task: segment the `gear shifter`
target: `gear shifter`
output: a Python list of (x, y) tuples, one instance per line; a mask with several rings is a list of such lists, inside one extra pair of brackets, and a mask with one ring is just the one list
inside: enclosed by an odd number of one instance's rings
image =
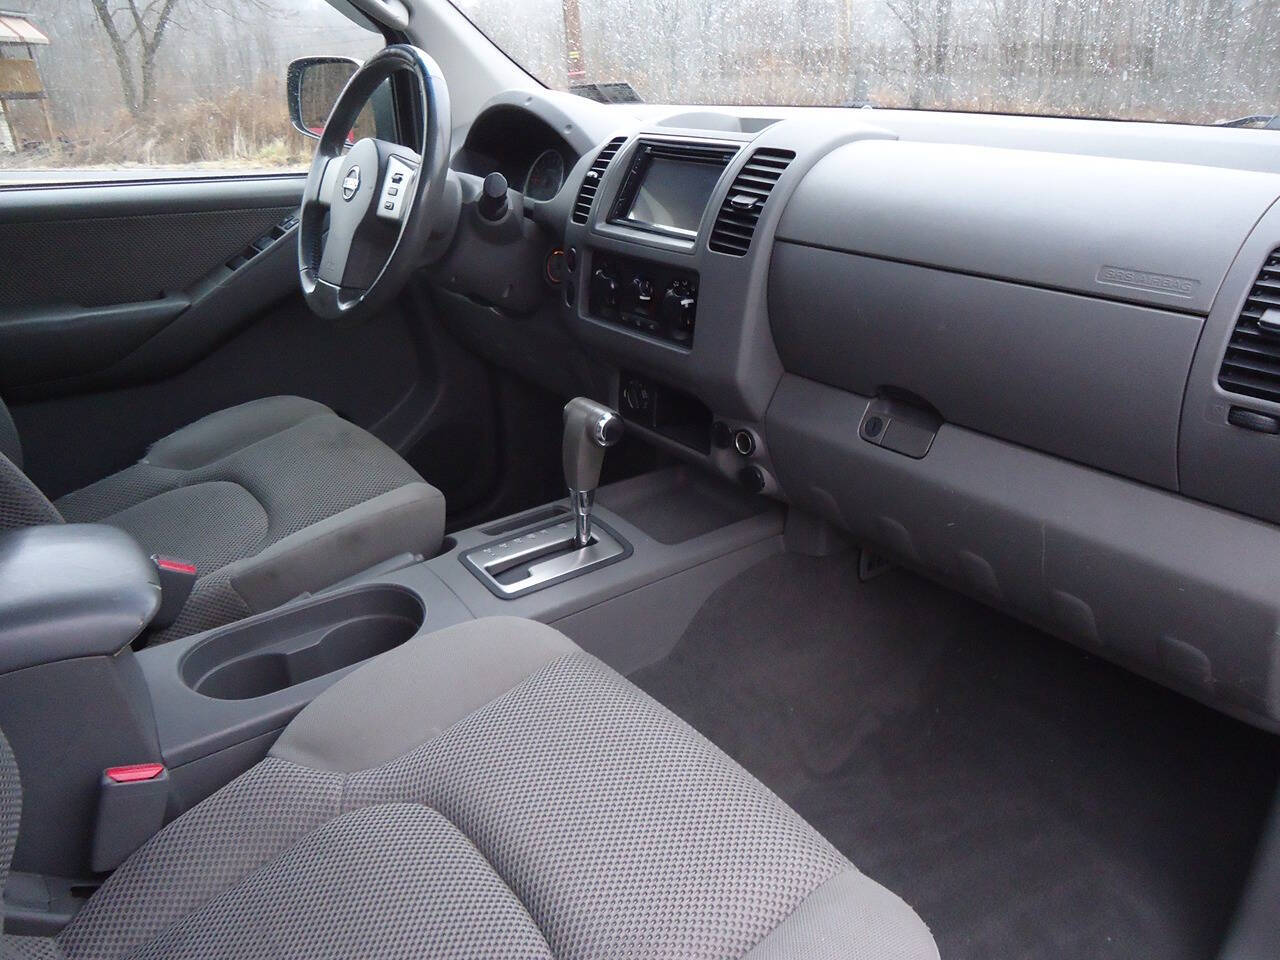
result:
[(623, 421), (615, 411), (584, 397), (579, 397), (570, 401), (564, 408), (563, 464), (566, 482), (575, 519), (574, 543), (580, 549), (587, 547), (591, 540), (591, 512), (606, 450), (620, 441), (623, 431)]
[(461, 560), (492, 594), (507, 601), (558, 584), (629, 557), (633, 548), (603, 521), (593, 530), (591, 512), (607, 448), (616, 444), (623, 434), (624, 423), (615, 411), (581, 396), (569, 402), (564, 408), (563, 465), (574, 516), (572, 522), (559, 511), (530, 523), (503, 529), (499, 538), (475, 545), (462, 553)]

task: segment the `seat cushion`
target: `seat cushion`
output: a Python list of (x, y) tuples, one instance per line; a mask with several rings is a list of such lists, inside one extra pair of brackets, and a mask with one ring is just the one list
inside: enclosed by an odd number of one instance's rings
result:
[(444, 498), (384, 443), (315, 402), (297, 397), (271, 397), (212, 414), (155, 443), (140, 463), (59, 499), (55, 505), (68, 522), (104, 522), (127, 530), (151, 553), (170, 555), (195, 563), (201, 576), (177, 621), (152, 639), (173, 639), (272, 608), (304, 592), (320, 589), (401, 553), (433, 554), (443, 537)]
[(67, 957), (397, 957), (718, 958), (937, 958), (931, 935), (910, 907), (866, 877), (774, 795), (699, 734), (634, 686), (549, 627), (501, 617), (471, 622), (410, 642), (347, 676), (305, 709), (285, 731), (266, 760), (168, 826), (122, 866), (55, 940)]

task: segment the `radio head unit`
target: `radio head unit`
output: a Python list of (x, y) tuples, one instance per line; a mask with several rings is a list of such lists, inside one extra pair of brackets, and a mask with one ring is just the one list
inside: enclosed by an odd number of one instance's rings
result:
[(696, 239), (699, 226), (720, 176), (738, 150), (736, 146), (650, 140), (642, 139), (611, 209), (609, 222), (692, 241)]

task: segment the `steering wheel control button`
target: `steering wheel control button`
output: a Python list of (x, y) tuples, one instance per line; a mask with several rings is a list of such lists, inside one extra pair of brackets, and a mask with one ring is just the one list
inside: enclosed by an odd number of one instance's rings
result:
[(389, 220), (398, 220), (403, 216), (404, 207), (410, 193), (410, 187), (415, 170), (408, 162), (397, 156), (390, 156), (387, 161), (387, 168), (377, 212), (378, 217)]

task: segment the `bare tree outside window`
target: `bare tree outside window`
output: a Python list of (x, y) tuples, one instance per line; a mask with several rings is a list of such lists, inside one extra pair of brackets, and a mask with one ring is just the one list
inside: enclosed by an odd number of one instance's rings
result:
[[(381, 35), (351, 21), (322, 0), (0, 0), (7, 14), (34, 27), (48, 42), (29, 46), (0, 43), (0, 132), (0, 183), (81, 176), (87, 179), (230, 170), (264, 171), (304, 169), (315, 145), (291, 127), (284, 93), (286, 68), (294, 57), (331, 54), (365, 60), (385, 44)], [(38, 75), (39, 89), (22, 99), (4, 100), (5, 62), (27, 61), (23, 76)]]
[[(125, 106), (136, 119), (146, 116), (154, 106), (157, 53), (171, 25), (179, 15), (189, 9), (224, 10), (229, 9), (208, 0), (156, 0), (143, 4), (136, 0), (121, 0), (113, 6), (106, 0), (88, 0), (109, 41), (121, 82)], [(231, 8), (233, 18), (242, 22), (267, 19), (277, 12), (268, 0), (238, 0), (239, 9)]]
[[(869, 106), (1075, 116), (1206, 124), (1280, 112), (1280, 0), (733, 0), (455, 0), (456, 5), (510, 56), (550, 87), (569, 90), (580, 84), (628, 83), (642, 100), (662, 103)], [(574, 76), (572, 62), (585, 65), (585, 76)]]
[[(913, 108), (1147, 120), (1203, 124), (1269, 117), (1280, 112), (1280, 0), (453, 0), (508, 55), (551, 88), (585, 92), (607, 88), (658, 103)], [(324, 0), (3, 0), (12, 28), (0, 28), (0, 183), (87, 171), (90, 178), (199, 171), (302, 169), (313, 145), (290, 127), (284, 98), (285, 66), (298, 55), (334, 55), (364, 60), (383, 44), (381, 36), (351, 21)]]

